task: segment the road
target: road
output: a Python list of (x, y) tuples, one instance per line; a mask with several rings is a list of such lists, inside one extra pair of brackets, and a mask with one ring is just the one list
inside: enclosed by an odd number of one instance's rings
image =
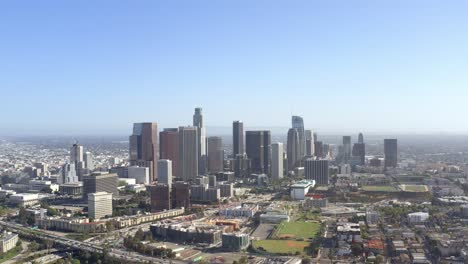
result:
[[(89, 242), (79, 241), (68, 238), (62, 237), (44, 232), (39, 230), (33, 230), (24, 227), (18, 224), (11, 223), (3, 221), (0, 221), (0, 225), (8, 228), (20, 234), (34, 235), (39, 238), (51, 240), (58, 244), (75, 249), (88, 251), (90, 252), (103, 253), (104, 248)], [(176, 260), (166, 260), (147, 256), (134, 252), (128, 252), (121, 250), (115, 249), (111, 249), (107, 252), (110, 256), (124, 261), (141, 262), (162, 263), (160, 264), (166, 263), (181, 264), (187, 262)]]

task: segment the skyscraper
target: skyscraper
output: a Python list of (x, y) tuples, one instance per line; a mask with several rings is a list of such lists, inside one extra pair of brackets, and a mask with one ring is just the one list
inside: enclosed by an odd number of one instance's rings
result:
[(328, 185), (329, 183), (329, 164), (328, 160), (316, 160), (312, 158), (307, 158), (305, 161), (305, 178), (308, 179), (315, 180), (316, 184), (319, 185)]
[(131, 165), (137, 165), (142, 167), (146, 167), (150, 168), (150, 177), (152, 181), (157, 180), (157, 160), (159, 159), (158, 146), (158, 139), (157, 124), (154, 122), (147, 122), (143, 123), (134, 123), (133, 134), (129, 137), (130, 145), (130, 161)]
[(75, 183), (79, 181), (76, 171), (74, 162), (70, 162), (72, 163), (67, 163), (62, 166), (61, 169), (60, 173), (60, 177), (58, 177), (57, 181), (59, 184), (70, 183)]
[(264, 170), (264, 161), (265, 157), (264, 144), (264, 135), (263, 131), (246, 131), (246, 152), (249, 159), (251, 159), (251, 169), (253, 173), (266, 173)]
[(385, 168), (390, 167), (397, 167), (398, 159), (398, 154), (397, 139), (384, 139), (384, 146), (385, 164)]
[(268, 174), (270, 174), (271, 154), (271, 133), (272, 132), (264, 130), (266, 131), (263, 131), (263, 150), (264, 154), (263, 163), (263, 173)]
[(91, 175), (87, 175), (83, 176), (83, 198), (87, 199), (86, 198), (89, 193), (103, 192), (112, 193), (115, 195), (119, 194), (117, 187), (117, 178), (118, 180), (117, 174), (106, 174), (94, 173)]
[(203, 122), (202, 108), (195, 108), (195, 112), (193, 116), (193, 126), (197, 128), (197, 134), (198, 156), (198, 172), (201, 176), (202, 175), (206, 173), (206, 145), (205, 130)]
[(73, 143), (70, 153), (70, 158), (71, 162), (75, 163), (75, 164), (77, 167), (79, 163), (83, 163), (84, 159), (83, 158), (83, 146), (78, 144), (79, 143), (75, 143), (74, 145)]
[(293, 128), (297, 129), (299, 138), (298, 144), (299, 150), (299, 155), (298, 159), (300, 162), (305, 155), (306, 153), (305, 141), (305, 137), (304, 122), (302, 117), (298, 116), (292, 116), (292, 128)]
[(317, 158), (324, 158), (326, 153), (325, 153), (324, 149), (324, 145), (322, 141), (316, 141), (314, 144), (315, 153), (314, 153)]
[(359, 133), (358, 138), (358, 143), (364, 143), (364, 141), (363, 134), (361, 133)]
[(151, 212), (156, 212), (166, 210), (170, 210), (171, 208), (171, 186), (166, 184), (160, 184), (158, 183), (157, 185), (153, 185), (149, 186)]
[(343, 136), (343, 162), (348, 164), (351, 158), (351, 136)]
[(84, 167), (89, 170), (91, 171), (94, 170), (94, 163), (93, 154), (92, 156), (91, 152), (85, 152), (84, 155)]
[(160, 159), (166, 159), (171, 161), (172, 165), (172, 169), (173, 175), (178, 176), (179, 170), (179, 135), (178, 128), (167, 128), (160, 132), (160, 145), (159, 143), (160, 151)]
[(180, 171), (178, 175), (180, 177), (185, 181), (191, 181), (195, 179), (198, 175), (198, 139), (198, 127), (179, 127), (179, 169)]
[(162, 160), (158, 160), (158, 184), (165, 184), (171, 187), (172, 181), (172, 161), (170, 160), (164, 159), (160, 159)]
[(274, 179), (279, 179), (283, 178), (283, 151), (284, 153), (283, 147), (283, 143), (276, 142), (278, 143), (275, 143), (271, 144), (271, 178)]
[(297, 129), (296, 128), (292, 128), (288, 130), (287, 143), (287, 150), (288, 166), (288, 170), (292, 171), (293, 170), (298, 166), (300, 153), (299, 152), (299, 134)]
[(234, 121), (233, 124), (233, 155), (234, 159), (237, 155), (241, 154), (242, 156), (245, 152), (244, 147), (244, 135), (243, 122), (241, 121)]
[(208, 172), (211, 173), (223, 172), (224, 162), (224, 153), (222, 147), (222, 138), (220, 137), (208, 137), (207, 143), (208, 149)]
[(312, 130), (305, 130), (306, 149), (306, 156), (310, 157), (314, 156), (315, 150), (315, 146), (314, 141), (313, 134)]

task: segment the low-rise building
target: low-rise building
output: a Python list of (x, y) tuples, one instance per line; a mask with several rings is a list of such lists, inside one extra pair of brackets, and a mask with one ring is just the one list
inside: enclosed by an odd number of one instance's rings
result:
[(9, 202), (15, 205), (22, 207), (27, 207), (38, 204), (39, 202), (39, 196), (38, 194), (22, 193), (18, 193), (20, 194), (15, 194), (10, 196), (9, 198)]
[(312, 198), (307, 197), (304, 201), (303, 206), (305, 209), (320, 208), (327, 207), (328, 201), (326, 198)]
[(8, 232), (9, 233), (5, 232), (0, 237), (0, 253), (5, 253), (12, 249), (16, 247), (16, 243), (18, 242), (19, 238), (17, 234)]
[(412, 213), (408, 214), (408, 218), (410, 223), (415, 224), (422, 223), (426, 222), (429, 218), (429, 213), (423, 212), (414, 212), (416, 213)]
[(112, 202), (112, 193), (100, 192), (96, 192), (98, 193), (89, 193), (88, 196), (88, 214), (90, 218), (98, 219), (107, 216), (112, 216), (113, 211)]
[(83, 183), (79, 181), (77, 182), (68, 183), (60, 184), (59, 187), (59, 191), (60, 193), (74, 196), (78, 196), (82, 195), (83, 189)]
[(290, 190), (290, 194), (292, 199), (297, 200), (304, 200), (306, 195), (309, 191), (309, 189), (314, 187), (315, 185), (315, 180), (303, 180), (291, 185)]
[(240, 233), (226, 233), (222, 235), (222, 247), (227, 250), (234, 251), (240, 251), (244, 249), (247, 249), (250, 244), (250, 238), (248, 234)]

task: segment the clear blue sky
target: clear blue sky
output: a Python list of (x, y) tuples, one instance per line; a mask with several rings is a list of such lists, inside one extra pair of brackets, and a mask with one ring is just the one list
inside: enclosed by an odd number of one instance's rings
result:
[(87, 133), (130, 134), (132, 121), (157, 121), (161, 128), (191, 124), (194, 106), (203, 106), (206, 126), (230, 126), (233, 120), (242, 119), (247, 126), (289, 126), (291, 113), (303, 116), (307, 127), (322, 131), (351, 131), (468, 132), (468, 4), (464, 1), (346, 1), (237, 1), (129, 1), (22, 1), (0, 1), (0, 89), (1, 93), (0, 134), (10, 134), (15, 131), (34, 134)]

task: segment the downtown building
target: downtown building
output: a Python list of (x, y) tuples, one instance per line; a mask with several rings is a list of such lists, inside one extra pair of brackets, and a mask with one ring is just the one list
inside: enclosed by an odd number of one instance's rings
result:
[(270, 174), (270, 165), (271, 139), (271, 135), (270, 131), (246, 131), (246, 150), (247, 156), (250, 160), (250, 168), (252, 173), (261, 174)]
[(384, 139), (384, 147), (385, 163), (385, 168), (389, 167), (393, 167), (393, 168), (397, 167), (398, 161), (398, 154), (397, 139)]
[(224, 152), (222, 146), (222, 138), (220, 137), (208, 137), (207, 143), (208, 151), (208, 158), (207, 156), (208, 162), (207, 161), (208, 169), (208, 173), (215, 173), (222, 172), (224, 168)]
[(283, 165), (283, 158), (284, 154), (283, 143), (276, 142), (278, 143), (275, 143), (271, 144), (271, 178), (277, 180), (282, 179), (284, 174)]
[(202, 108), (195, 108), (195, 112), (193, 116), (193, 126), (197, 128), (197, 140), (198, 162), (198, 174), (203, 176), (206, 172), (206, 162), (207, 164), (206, 155), (206, 134), (204, 125), (203, 121)]
[(198, 147), (198, 127), (179, 127), (179, 172), (178, 177), (185, 181), (193, 181), (198, 175), (198, 164), (199, 166), (198, 158), (199, 154)]
[(169, 160), (172, 162), (172, 171), (174, 176), (178, 176), (179, 170), (179, 133), (178, 128), (167, 128), (159, 133), (159, 141), (160, 139), (159, 148), (160, 154), (159, 158)]
[(307, 158), (305, 161), (305, 178), (309, 180), (314, 180), (317, 186), (318, 185), (328, 185), (329, 183), (329, 161), (327, 160), (316, 160), (312, 158)]
[(158, 146), (158, 139), (157, 124), (153, 122), (153, 123), (148, 122), (146, 123), (134, 123), (133, 130), (133, 134), (129, 138), (130, 145), (129, 146), (130, 160), (130, 164), (142, 167), (148, 167), (150, 170), (150, 181), (157, 181), (157, 160), (159, 159)]
[(97, 192), (93, 193), (89, 193), (87, 197), (88, 197), (88, 216), (89, 218), (98, 219), (102, 218), (106, 216), (112, 216), (113, 212), (112, 201), (112, 193), (100, 192)]
[(104, 192), (111, 193), (118, 196), (118, 191), (117, 187), (118, 183), (118, 179), (117, 174), (109, 173), (94, 173), (90, 175), (83, 176), (83, 199), (87, 199), (89, 193)]

